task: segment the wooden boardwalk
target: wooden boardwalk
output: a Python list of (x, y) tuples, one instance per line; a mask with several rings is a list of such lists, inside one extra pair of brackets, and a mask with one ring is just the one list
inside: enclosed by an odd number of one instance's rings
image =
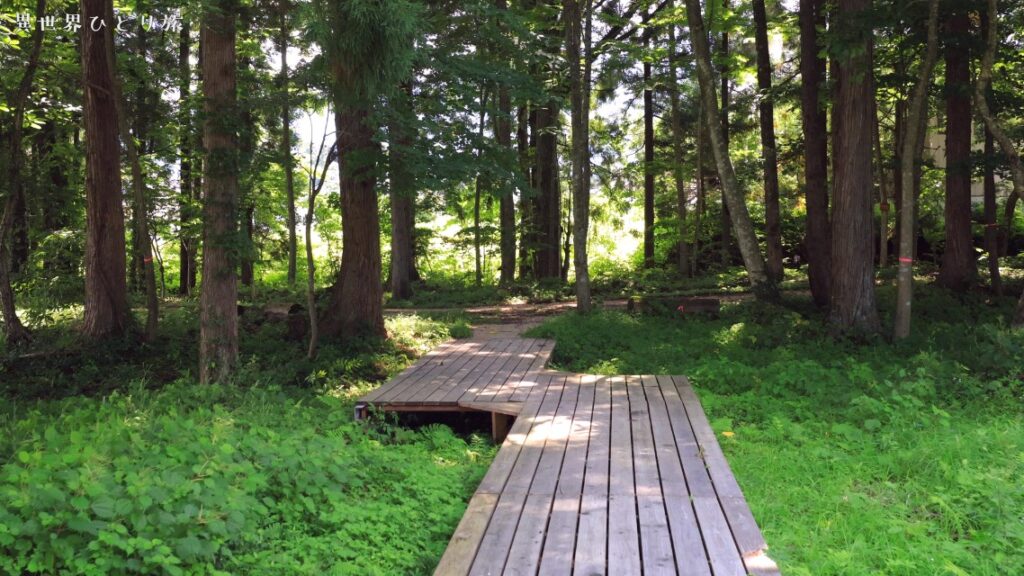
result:
[(444, 345), (361, 401), (382, 410), (478, 410), (516, 417), (490, 469), (476, 491), (435, 573), (439, 575), (679, 575), (730, 576), (779, 574), (765, 553), (767, 546), (689, 383), (681, 376), (593, 376), (543, 370), (554, 343), (545, 340), (501, 337), (492, 339), (460, 341)]

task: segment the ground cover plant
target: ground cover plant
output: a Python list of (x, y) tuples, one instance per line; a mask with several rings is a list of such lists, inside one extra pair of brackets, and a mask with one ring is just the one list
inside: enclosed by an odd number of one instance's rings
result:
[[(553, 361), (558, 369), (601, 374), (684, 374), (690, 377), (783, 574), (800, 575), (1003, 575), (1024, 564), (1024, 484), (1024, 334), (1009, 330), (1004, 320), (1010, 299), (991, 306), (985, 296), (973, 295), (961, 300), (933, 287), (922, 289), (915, 313), (920, 326), (914, 337), (895, 346), (883, 339), (836, 339), (804, 297), (786, 298), (784, 307), (748, 302), (725, 305), (719, 317), (635, 316), (618, 311), (554, 318), (532, 333), (557, 340)], [(880, 291), (884, 300), (894, 296), (889, 288)]]

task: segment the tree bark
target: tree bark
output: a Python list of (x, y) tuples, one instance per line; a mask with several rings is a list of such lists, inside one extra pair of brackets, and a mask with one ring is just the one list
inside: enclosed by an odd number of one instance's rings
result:
[(927, 94), (938, 51), (938, 0), (929, 0), (928, 37), (926, 51), (918, 79), (913, 92), (908, 113), (901, 154), (901, 168), (900, 172), (902, 197), (900, 211), (899, 266), (898, 270), (896, 314), (894, 324), (894, 339), (899, 340), (910, 336), (913, 288), (913, 267), (916, 229), (915, 222), (915, 168), (919, 160), (923, 146), (927, 116)]
[[(590, 109), (590, 56), (591, 9), (590, 0), (585, 0), (585, 7), (577, 0), (567, 0), (564, 5), (564, 19), (567, 34), (566, 51), (569, 68), (571, 111), (571, 124), (573, 223), (572, 227), (576, 298), (576, 308), (579, 313), (588, 313), (592, 310), (587, 248), (589, 225), (590, 181), (589, 117)], [(581, 39), (585, 39), (586, 49), (581, 48)]]
[[(655, 147), (654, 136), (654, 120), (652, 75), (652, 65), (649, 58), (645, 55), (643, 63), (644, 145), (644, 225), (643, 248), (645, 269), (654, 267), (655, 249), (654, 235), (655, 217), (655, 196), (654, 151)], [(651, 37), (655, 34), (644, 34), (644, 43), (645, 51), (650, 49)]]
[[(1001, 148), (1010, 166), (1013, 188), (1011, 199), (1015, 196), (1019, 197), (1024, 195), (1024, 164), (1015, 146), (996, 119), (989, 106), (985, 95), (990, 83), (998, 44), (998, 25), (997, 0), (988, 0), (985, 32), (986, 46), (980, 70), (976, 81), (974, 93), (975, 103), (987, 129)], [(1024, 327), (1024, 293), (1023, 291), (1011, 322), (1014, 328)]]
[(768, 42), (766, 9), (764, 0), (753, 0), (753, 11), (755, 26), (755, 39), (757, 55), (757, 78), (760, 95), (759, 112), (763, 170), (767, 256), (766, 261), (766, 272), (774, 281), (779, 282), (783, 277), (783, 251), (781, 239), (781, 223), (776, 141), (774, 127), (774, 106), (772, 92), (772, 72)]
[[(124, 95), (117, 69), (113, 33), (109, 27), (102, 32), (107, 36), (105, 44), (111, 73), (113, 95), (119, 132), (128, 156), (132, 177), (132, 214), (134, 259), (142, 266), (141, 275), (145, 288), (147, 307), (147, 318), (144, 336), (145, 340), (151, 342), (155, 340), (157, 334), (159, 311), (152, 246), (150, 237), (144, 173), (142, 169), (139, 146), (136, 142), (135, 137), (143, 138), (142, 123), (137, 127), (141, 129), (133, 136), (130, 130), (125, 105)], [(107, 21), (114, 21), (113, 7), (108, 4), (108, 11), (105, 17)], [(145, 57), (144, 42), (141, 55)]]
[(531, 162), (531, 150), (536, 151), (536, 111), (529, 109), (525, 106), (521, 106), (518, 113), (517, 144), (519, 155), (520, 167), (527, 187), (520, 191), (520, 223), (519, 274), (521, 281), (534, 276), (534, 251), (536, 242), (535, 199), (537, 194), (536, 179), (537, 170), (535, 162)]
[(873, 128), (875, 154), (880, 197), (879, 256), (879, 268), (886, 268), (888, 261), (889, 198), (887, 192), (888, 185), (884, 166), (880, 135), (880, 123), (878, 117), (878, 110), (877, 93), (874, 89), (873, 107), (874, 129)]
[(696, 134), (696, 163), (695, 178), (696, 198), (694, 230), (694, 243), (691, 266), (691, 276), (697, 275), (703, 217), (705, 210), (704, 163), (704, 137), (705, 127), (704, 112), (702, 107), (698, 102), (697, 119), (695, 128)]
[(382, 308), (383, 292), (381, 278), (380, 226), (375, 171), (379, 149), (373, 139), (375, 132), (365, 108), (347, 106), (340, 97), (336, 102), (335, 116), (341, 189), (343, 238), (341, 267), (330, 295), (330, 302), (321, 319), (320, 333), (324, 336), (338, 336), (345, 342), (361, 337), (386, 337)]
[[(729, 54), (729, 35), (726, 28), (722, 30), (719, 50), (721, 61), (719, 70), (721, 86), (721, 101), (720, 120), (722, 127), (722, 135), (725, 151), (729, 150), (730, 134), (729, 114), (730, 102), (730, 88), (728, 60)], [(732, 241), (730, 225), (731, 219), (729, 202), (727, 201), (723, 183), (723, 196), (720, 216), (721, 260), (722, 266), (728, 266), (731, 261), (731, 247)], [(723, 22), (726, 17), (725, 13), (729, 8), (729, 0), (722, 0)]]
[[(473, 213), (474, 223), (473, 234), (474, 242), (475, 276), (476, 286), (481, 286), (482, 280), (481, 225), (481, 207), (482, 193), (486, 180), (484, 172), (480, 170), (477, 175), (474, 188), (474, 208)], [(482, 165), (483, 149), (483, 137), (486, 118), (486, 110), (488, 94), (486, 89), (482, 87), (479, 100), (478, 137), (477, 159), (478, 165)]]
[(832, 290), (830, 308), (830, 322), (840, 330), (876, 331), (879, 327), (874, 281), (872, 190), (873, 115), (872, 98), (872, 82), (864, 78), (872, 73), (872, 30), (864, 27), (863, 12), (871, 9), (871, 0), (838, 0), (838, 25), (855, 52), (835, 61), (839, 86), (835, 110), (839, 121), (838, 126), (835, 170), (832, 249)]
[(561, 201), (557, 143), (559, 110), (556, 102), (551, 101), (537, 109), (537, 133), (536, 163), (538, 190), (535, 218), (536, 222), (536, 268), (535, 272), (537, 279), (560, 279)]
[(391, 208), (391, 267), (390, 271), (391, 287), (391, 298), (396, 299), (408, 299), (413, 295), (412, 284), (415, 268), (414, 261), (415, 255), (414, 237), (416, 192), (415, 179), (406, 160), (406, 154), (413, 144), (408, 124), (414, 121), (412, 80), (405, 82), (394, 98), (399, 116), (392, 127), (394, 146), (389, 148), (389, 156), (391, 179), (389, 193)]
[(193, 130), (192, 117), (188, 102), (191, 90), (191, 70), (190, 66), (191, 38), (190, 28), (187, 22), (183, 22), (180, 33), (179, 46), (179, 155), (179, 253), (180, 257), (179, 280), (179, 294), (190, 296), (195, 286), (197, 265), (195, 240), (192, 236), (191, 229), (194, 217), (193, 203), (195, 199), (193, 190), (192, 151)]
[(827, 116), (821, 101), (821, 93), (825, 78), (825, 60), (820, 56), (821, 48), (817, 30), (824, 27), (825, 19), (824, 0), (800, 0), (799, 13), (800, 37), (801, 105), (802, 127), (804, 142), (804, 168), (806, 213), (805, 242), (808, 264), (808, 277), (813, 300), (819, 308), (826, 308), (830, 302), (831, 284), (831, 228), (829, 218)]
[[(514, 283), (516, 268), (516, 230), (514, 186), (508, 185), (502, 192), (499, 199), (500, 256), (501, 261), (499, 282), (503, 285)], [(512, 151), (512, 108), (510, 91), (508, 85), (502, 84), (498, 86), (497, 101), (497, 112), (494, 116), (495, 139), (499, 147)], [(508, 11), (508, 0), (495, 0), (496, 8), (501, 11)]]
[(237, 226), (239, 175), (236, 127), (239, 121), (236, 90), (236, 16), (229, 1), (222, 0), (208, 8), (203, 17), (202, 42), (203, 95), (205, 101), (204, 146), (207, 159), (205, 163), (203, 219), (204, 225), (204, 251), (200, 306), (200, 383), (226, 382), (231, 376), (238, 361), (237, 301), (238, 295), (236, 264), (232, 254), (237, 252), (239, 242)]
[(774, 300), (777, 296), (777, 287), (766, 274), (764, 258), (760, 251), (751, 220), (728, 152), (728, 148), (722, 124), (715, 120), (719, 119), (718, 103), (714, 85), (708, 38), (701, 13), (699, 0), (686, 0), (687, 16), (691, 32), (691, 40), (695, 52), (701, 99), (715, 160), (732, 223), (751, 285), (758, 298)]
[[(10, 278), (13, 267), (14, 253), (13, 242), (17, 205), (23, 194), (22, 188), (21, 167), (23, 161), (22, 142), (24, 113), (27, 100), (30, 93), (41, 54), (44, 32), (41, 28), (37, 27), (31, 35), (31, 46), (27, 63), (12, 101), (7, 102), (13, 116), (8, 143), (9, 154), (7, 175), (8, 191), (0, 217), (0, 310), (4, 324), (4, 334), (8, 346), (15, 346), (30, 340), (32, 335), (21, 322), (16, 312), (15, 297)], [(38, 22), (46, 13), (46, 0), (36, 0), (35, 17)]]
[[(117, 107), (113, 85), (113, 74), (108, 56), (109, 34), (92, 32), (84, 26), (81, 31), (83, 82), (83, 111), (86, 139), (86, 251), (85, 260), (86, 280), (83, 334), (92, 341), (125, 334), (131, 325), (131, 313), (127, 296), (124, 218), (119, 163)], [(82, 22), (105, 18), (112, 9), (111, 0), (82, 0)]]
[(984, 181), (984, 240), (988, 257), (988, 267), (991, 289), (998, 296), (1002, 296), (1003, 291), (999, 266), (999, 247), (997, 206), (995, 172), (992, 163), (995, 155), (994, 140), (991, 132), (986, 127), (984, 149), (985, 158)]
[(669, 69), (670, 73), (669, 88), (671, 112), (671, 123), (673, 143), (673, 173), (676, 191), (679, 242), (677, 246), (677, 266), (679, 274), (685, 276), (690, 276), (690, 268), (687, 235), (687, 223), (688, 197), (685, 178), (683, 171), (684, 159), (684, 132), (678, 85), (678, 47), (676, 37), (676, 29), (674, 24), (670, 24), (668, 28), (669, 38)]
[(953, 291), (964, 292), (976, 281), (976, 264), (973, 243), (971, 197), (971, 119), (969, 43), (970, 19), (966, 10), (958, 10), (948, 16), (945, 28), (945, 51), (946, 141), (945, 150), (946, 154), (945, 243), (938, 279), (939, 284)]
[(287, 202), (288, 251), (288, 284), (293, 286), (296, 280), (297, 256), (297, 223), (296, 212), (292, 148), (291, 117), (289, 83), (289, 70), (287, 60), (287, 51), (289, 43), (290, 33), (287, 23), (288, 14), (282, 11), (278, 43), (278, 47), (281, 57), (279, 77), (282, 98), (281, 113), (282, 129), (280, 147), (281, 160), (285, 175), (285, 183)]

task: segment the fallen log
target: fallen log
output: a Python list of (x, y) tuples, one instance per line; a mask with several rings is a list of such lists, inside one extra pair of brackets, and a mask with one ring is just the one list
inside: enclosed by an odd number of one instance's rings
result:
[(686, 316), (696, 314), (703, 314), (715, 316), (720, 312), (720, 300), (716, 298), (701, 297), (657, 296), (631, 296), (627, 304), (627, 310), (632, 313), (636, 313), (656, 315), (677, 315)]

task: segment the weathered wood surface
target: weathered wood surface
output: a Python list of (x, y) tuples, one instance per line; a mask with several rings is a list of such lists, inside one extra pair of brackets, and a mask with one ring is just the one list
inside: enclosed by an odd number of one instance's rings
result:
[[(442, 576), (522, 574), (737, 576), (779, 574), (766, 552), (767, 546), (695, 394), (684, 376), (593, 376), (544, 370), (554, 344), (544, 340), (503, 337), (486, 340), (466, 340), (442, 345), (386, 385), (361, 399), (380, 410), (476, 410), (493, 412), (506, 428), (504, 442), (470, 503), (435, 573)], [(516, 416), (510, 429), (502, 418)]]

